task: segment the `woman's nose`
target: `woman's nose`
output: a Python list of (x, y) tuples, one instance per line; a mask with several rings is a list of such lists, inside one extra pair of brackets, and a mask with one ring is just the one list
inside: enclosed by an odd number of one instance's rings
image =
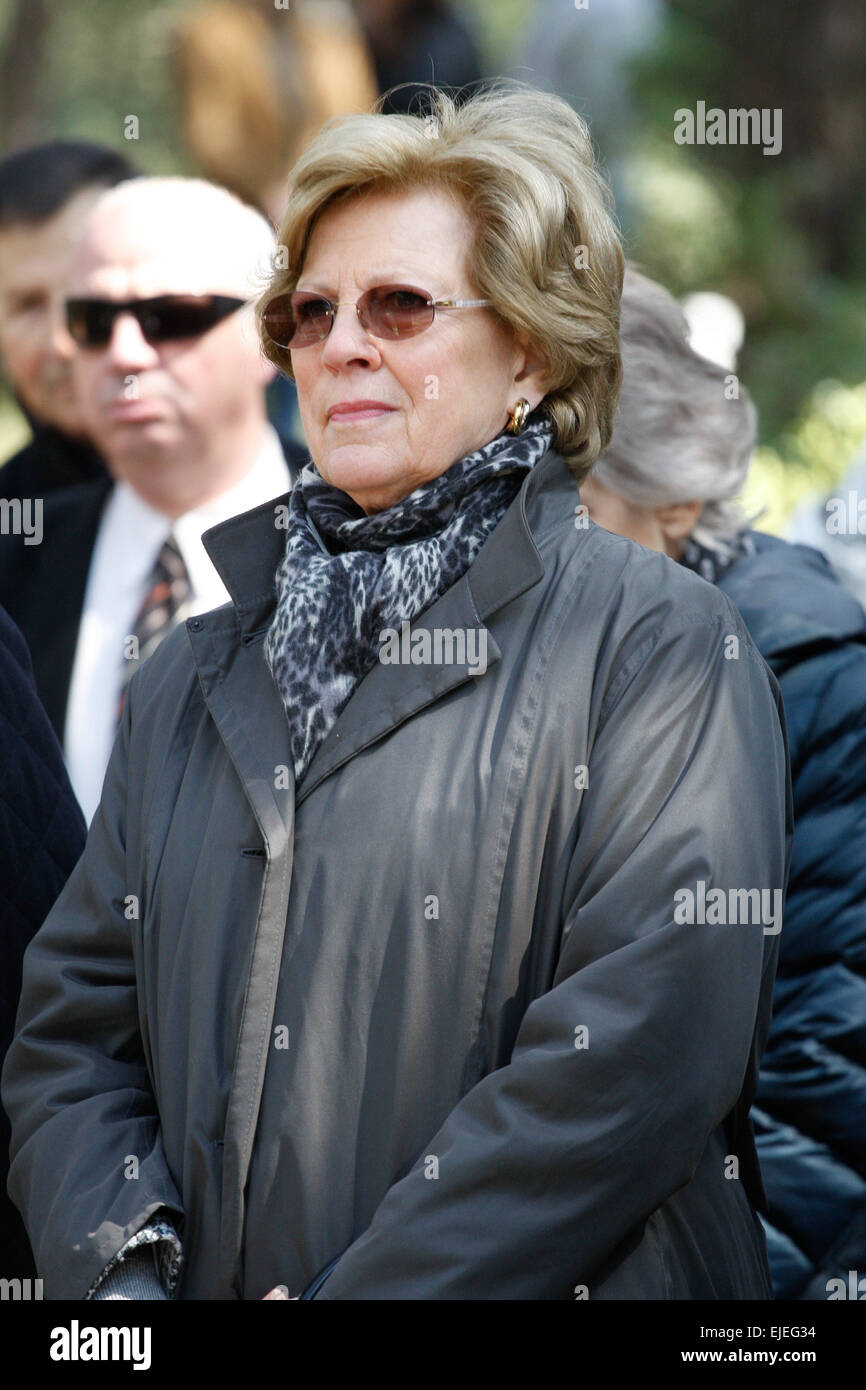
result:
[(380, 353), (375, 340), (361, 324), (356, 303), (349, 301), (340, 303), (336, 308), (330, 332), (323, 345), (323, 362), (336, 367), (358, 359), (374, 366), (380, 359)]

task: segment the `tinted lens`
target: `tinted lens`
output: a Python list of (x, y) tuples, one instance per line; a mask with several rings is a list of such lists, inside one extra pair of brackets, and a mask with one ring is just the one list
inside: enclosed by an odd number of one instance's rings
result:
[(228, 306), (232, 301), (212, 296), (173, 296), (143, 301), (133, 310), (146, 339), (155, 342), (199, 336), (232, 311)]
[(262, 316), (263, 327), (274, 344), (285, 349), (303, 346), (322, 341), (329, 333), (333, 316), (333, 307), (328, 300), (304, 292), (296, 292), (291, 295), (280, 295), (268, 304)]
[(290, 340), (292, 348), (323, 341), (328, 335), (332, 326), (334, 311), (333, 305), (326, 299), (302, 292), (297, 292), (291, 296), (290, 311), (293, 319), (294, 331)]
[(434, 307), (430, 296), (424, 292), (411, 287), (393, 286), (383, 286), (369, 291), (362, 297), (359, 303), (362, 324), (369, 325), (370, 330), (377, 336), (388, 339), (410, 337), (426, 329), (434, 322)]
[(116, 315), (113, 307), (99, 301), (69, 300), (67, 304), (67, 324), (70, 334), (75, 341), (83, 345), (93, 346), (106, 344), (110, 339), (114, 321)]
[(262, 315), (262, 323), (264, 330), (272, 342), (279, 347), (287, 348), (291, 340), (294, 330), (294, 320), (292, 314), (290, 299), (289, 295), (280, 295), (270, 302), (266, 307)]

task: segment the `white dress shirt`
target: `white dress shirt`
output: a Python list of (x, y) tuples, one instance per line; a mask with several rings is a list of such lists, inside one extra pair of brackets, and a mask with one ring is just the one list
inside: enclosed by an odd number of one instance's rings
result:
[(102, 514), (91, 559), (70, 684), (64, 734), (64, 752), (71, 783), (89, 824), (99, 803), (104, 776), (116, 732), (116, 717), (124, 670), (124, 641), (131, 633), (150, 584), (157, 556), (169, 533), (173, 533), (190, 578), (190, 598), (186, 613), (191, 616), (226, 603), (230, 598), (202, 544), (201, 535), (211, 527), (290, 490), (290, 473), (276, 432), (267, 425), (265, 444), (249, 472), (232, 488), (173, 521), (143, 500), (126, 481), (115, 484)]

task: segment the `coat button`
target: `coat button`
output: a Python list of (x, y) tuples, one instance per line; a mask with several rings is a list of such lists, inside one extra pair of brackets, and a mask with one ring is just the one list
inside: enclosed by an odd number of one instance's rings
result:
[(200, 631), (204, 625), (202, 619), (198, 618), (189, 619), (188, 626), (189, 630), (196, 632)]

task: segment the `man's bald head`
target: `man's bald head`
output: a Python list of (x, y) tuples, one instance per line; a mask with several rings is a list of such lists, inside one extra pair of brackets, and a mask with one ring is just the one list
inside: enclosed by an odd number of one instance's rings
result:
[[(129, 180), (99, 197), (88, 218), (76, 250), (71, 294), (80, 293), (84, 277), (92, 294), (94, 271), (105, 281), (105, 293), (110, 297), (144, 297), (167, 293), (220, 293), (253, 299), (270, 277), (275, 246), (274, 233), (262, 215), (222, 188), (200, 179), (143, 177)], [(123, 281), (132, 274), (136, 282), (132, 291)]]

